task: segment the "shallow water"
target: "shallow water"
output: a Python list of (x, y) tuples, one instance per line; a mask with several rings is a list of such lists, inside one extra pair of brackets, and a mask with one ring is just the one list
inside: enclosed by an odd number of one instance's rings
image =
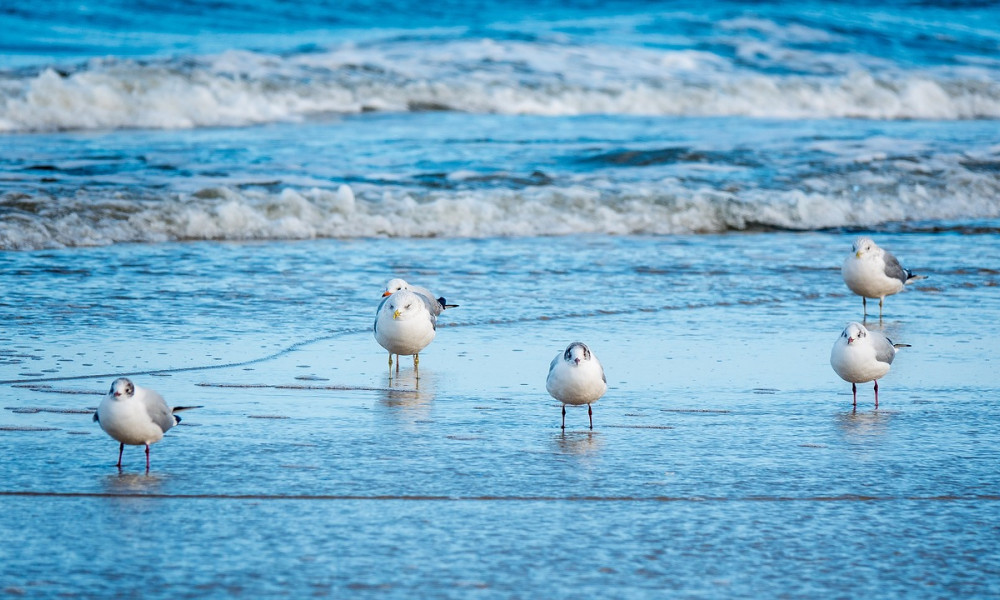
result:
[[(254, 597), (271, 596), (472, 597), (1000, 597), (1000, 510), (995, 360), (1000, 319), (999, 24), (993, 7), (979, 3), (703, 3), (696, 8), (634, 2), (332, 3), (93, 4), (58, 0), (0, 10), (0, 453), (0, 591), (31, 596)], [(858, 406), (829, 365), (830, 348), (847, 322), (863, 318), (860, 303), (842, 284), (838, 268), (857, 234), (870, 234), (925, 279), (886, 301), (884, 318), (865, 321), (907, 347), (881, 382), (877, 411), (871, 385), (860, 385)], [(424, 285), (461, 307), (446, 312), (417, 372), (407, 357), (395, 376), (370, 331), (383, 284), (393, 276)], [(90, 417), (114, 378), (125, 374), (176, 404), (196, 407), (154, 447), (148, 474), (141, 448), (128, 448), (121, 471), (113, 466), (117, 446)], [(543, 384), (550, 359), (576, 339), (587, 342), (605, 365), (610, 390), (595, 406), (593, 432), (582, 408), (569, 409), (566, 432)]]
[[(883, 330), (907, 344), (880, 385), (880, 409), (874, 410), (870, 385), (860, 385), (858, 407), (827, 361), (843, 323), (861, 317), (861, 305), (840, 282), (838, 266), (853, 237), (835, 233), (769, 233), (719, 236), (327, 241), (256, 244), (165, 244), (2, 254), (12, 286), (5, 288), (0, 428), (3, 480), (5, 546), (0, 581), (27, 594), (333, 594), (509, 597), (523, 592), (564, 598), (616, 589), (623, 595), (900, 595), (923, 597), (997, 594), (1000, 570), (996, 542), (1000, 530), (996, 380), (989, 367), (996, 345), (998, 273), (988, 267), (1000, 254), (996, 235), (886, 234), (878, 237), (910, 267), (931, 277), (887, 300)], [(424, 283), (461, 307), (445, 312), (435, 342), (422, 354), (418, 380), (407, 357), (395, 377), (369, 331), (381, 285), (388, 274)], [(145, 475), (141, 448), (127, 448), (121, 473), (113, 467), (117, 445), (100, 431), (89, 414), (114, 376), (123, 373), (161, 392), (174, 405), (201, 404), (152, 448), (152, 470)], [(586, 429), (586, 411), (569, 407), (566, 432), (559, 430), (559, 406), (543, 389), (549, 359), (576, 338), (588, 342), (606, 367), (610, 391), (594, 406), (595, 430)], [(415, 268), (433, 255), (433, 272)]]

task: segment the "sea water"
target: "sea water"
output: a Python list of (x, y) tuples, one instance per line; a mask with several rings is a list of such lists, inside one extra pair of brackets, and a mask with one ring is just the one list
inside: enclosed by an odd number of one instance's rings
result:
[[(1000, 594), (997, 376), (992, 372), (1000, 315), (1000, 156), (996, 120), (1000, 112), (1000, 27), (993, 6), (895, 3), (863, 8), (839, 3), (650, 5), (644, 3), (254, 4), (160, 6), (58, 3), (11, 6), (0, 22), (0, 399), (1, 589), (25, 595), (515, 597), (991, 596)], [(162, 393), (171, 405), (198, 405), (154, 447), (148, 474), (141, 448), (127, 447), (121, 471), (114, 468), (117, 446), (90, 417), (112, 380), (121, 374)], [(370, 332), (383, 284), (395, 276), (426, 286), (460, 307), (446, 310), (417, 370), (405, 356), (396, 374)], [(873, 404), (872, 384), (859, 385), (858, 404), (829, 366), (829, 348), (852, 319), (905, 343)], [(594, 430), (582, 409), (568, 409), (566, 430), (543, 382), (551, 358), (577, 339), (588, 343), (605, 366), (610, 390), (594, 407)], [(859, 234), (870, 235), (925, 279), (867, 309), (843, 284), (838, 269)]]

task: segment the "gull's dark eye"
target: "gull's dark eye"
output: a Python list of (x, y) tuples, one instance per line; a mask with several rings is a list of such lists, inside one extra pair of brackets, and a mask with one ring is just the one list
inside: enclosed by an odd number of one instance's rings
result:
[(408, 304), (404, 307), (407, 309), (410, 309), (412, 306), (412, 304)]

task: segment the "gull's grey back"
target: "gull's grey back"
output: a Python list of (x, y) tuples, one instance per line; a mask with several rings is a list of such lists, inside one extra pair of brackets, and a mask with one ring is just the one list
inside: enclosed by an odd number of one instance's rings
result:
[(436, 332), (436, 321), (439, 314), (441, 313), (442, 309), (441, 305), (433, 297), (425, 295), (422, 293), (415, 293), (423, 302), (430, 316), (432, 327)]
[(869, 337), (875, 349), (876, 355), (876, 359), (880, 362), (891, 364), (895, 356), (896, 350), (892, 342), (885, 336), (879, 332), (869, 331)]
[(137, 387), (136, 388), (136, 395), (141, 390), (143, 393), (142, 400), (145, 406), (147, 412), (155, 424), (164, 432), (168, 430), (176, 424), (178, 419), (173, 414), (171, 410), (161, 395), (152, 390)]
[(909, 276), (909, 272), (904, 269), (896, 257), (888, 251), (884, 251), (883, 258), (884, 256), (885, 266), (884, 271), (885, 275), (891, 278), (897, 279), (905, 284)]

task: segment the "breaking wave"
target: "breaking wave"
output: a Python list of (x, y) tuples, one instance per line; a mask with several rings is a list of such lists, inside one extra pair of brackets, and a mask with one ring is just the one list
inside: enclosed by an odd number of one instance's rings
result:
[(993, 200), (1000, 190), (981, 190), (942, 201), (937, 192), (918, 186), (902, 186), (881, 198), (854, 198), (841, 194), (757, 190), (740, 196), (713, 190), (672, 189), (668, 184), (623, 190), (602, 189), (600, 185), (427, 192), (372, 190), (358, 197), (347, 184), (336, 190), (286, 188), (281, 190), (214, 188), (184, 196), (130, 198), (125, 196), (57, 198), (8, 193), (0, 198), (0, 209), (6, 216), (0, 224), (0, 249), (11, 250), (185, 240), (255, 240), (378, 237), (473, 237), (590, 234), (661, 234), (704, 233), (754, 229), (804, 230), (849, 227), (875, 227), (889, 223), (913, 223), (919, 229), (921, 221), (937, 221), (929, 228), (951, 219), (1000, 219), (1000, 205)]
[(729, 57), (698, 50), (663, 50), (640, 47), (579, 46), (531, 41), (462, 39), (435, 44), (401, 41), (370, 45), (347, 45), (320, 52), (269, 54), (234, 50), (215, 55), (144, 61), (111, 58), (95, 59), (72, 68), (0, 72), (0, 132), (34, 132), (76, 130), (144, 128), (173, 129), (247, 125), (371, 111), (412, 111), (443, 110), (479, 113), (546, 115), (612, 114), (639, 115), (743, 116), (776, 118), (953, 119), (1000, 118), (1000, 84), (991, 65), (970, 65), (906, 70), (844, 55), (821, 67), (800, 59), (794, 68), (774, 69), (746, 68), (744, 57)]

